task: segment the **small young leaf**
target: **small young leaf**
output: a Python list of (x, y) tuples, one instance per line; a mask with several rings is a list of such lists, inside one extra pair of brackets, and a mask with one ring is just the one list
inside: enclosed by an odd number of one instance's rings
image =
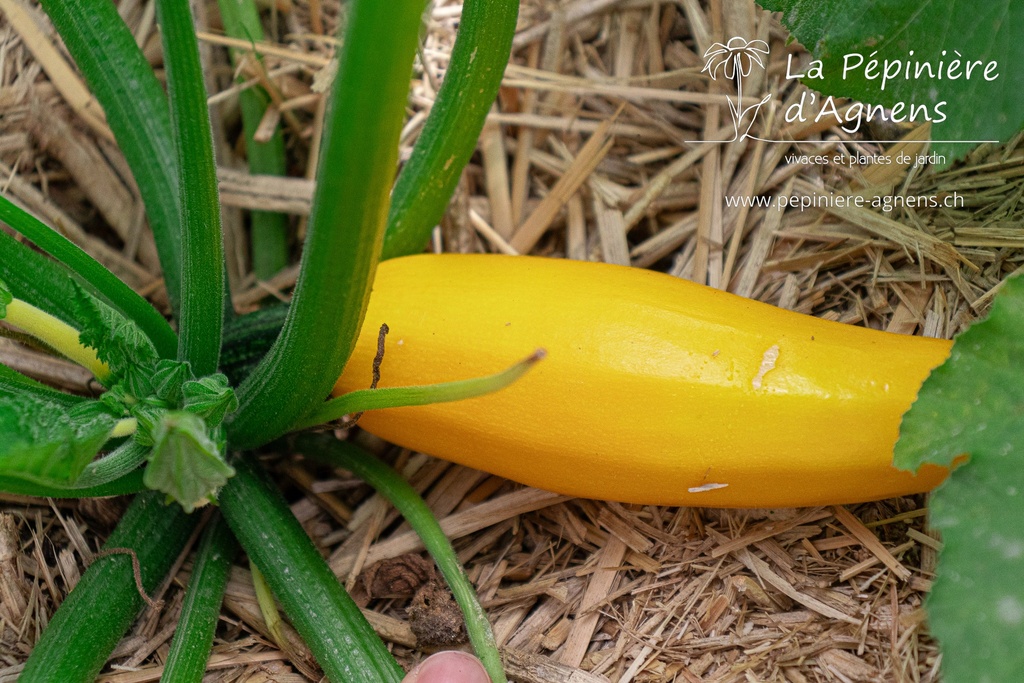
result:
[(958, 456), (969, 455), (970, 461), (958, 467), (931, 497), (932, 524), (944, 534), (935, 583), (927, 602), (930, 627), (944, 649), (942, 670), (947, 683), (977, 681), (982, 671), (988, 681), (1017, 680), (1024, 667), (1024, 650), (1019, 646), (1024, 625), (1024, 588), (1019, 579), (1024, 569), (1024, 476), (1021, 458), (1024, 448), (1020, 417), (1024, 410), (1024, 392), (1019, 375), (1024, 363), (1024, 278), (1007, 280), (987, 319), (977, 323), (957, 338), (948, 361), (930, 374), (911, 410), (904, 417), (894, 459), (895, 466), (914, 470), (926, 462), (950, 466)]
[(116, 421), (103, 404), (96, 401), (81, 402), (70, 406), (41, 396), (8, 391), (0, 386), (0, 399), (5, 407), (0, 413), (0, 467), (5, 476), (19, 478), (38, 483), (63, 485), (73, 482), (105, 443)]
[(179, 406), (183, 398), (182, 389), (185, 382), (193, 378), (189, 362), (177, 361), (162, 359), (157, 364), (151, 379), (154, 393), (157, 398), (171, 406)]
[(184, 397), (183, 407), (185, 411), (199, 416), (210, 426), (217, 426), (221, 424), (226, 414), (234, 410), (239, 406), (233, 390), (230, 386), (225, 375), (218, 373), (198, 379), (185, 382), (182, 389)]
[(76, 295), (73, 303), (76, 309), (76, 319), (80, 327), (80, 343), (95, 349), (99, 358), (110, 366), (112, 382), (121, 379), (130, 368), (147, 369), (153, 365), (158, 358), (157, 351), (149, 339), (137, 325), (89, 293), (76, 282), (75, 287)]
[(150, 398), (154, 393), (152, 365), (141, 361), (138, 365), (130, 365), (126, 367), (121, 375), (121, 382), (114, 388), (122, 388), (126, 398), (130, 401), (127, 405), (132, 401)]
[(143, 481), (147, 487), (162, 491), (175, 500), (188, 512), (209, 502), (211, 498), (235, 473), (234, 469), (223, 460), (223, 450), (207, 433), (206, 425), (200, 417), (189, 412), (176, 411), (164, 413), (152, 431), (153, 447)]
[[(131, 406), (130, 414), (138, 420), (137, 429), (133, 440), (142, 446), (150, 447), (154, 445), (155, 439), (154, 435), (158, 426), (168, 411), (166, 407), (155, 405), (146, 400)], [(114, 393), (114, 391), (109, 391), (104, 397)]]

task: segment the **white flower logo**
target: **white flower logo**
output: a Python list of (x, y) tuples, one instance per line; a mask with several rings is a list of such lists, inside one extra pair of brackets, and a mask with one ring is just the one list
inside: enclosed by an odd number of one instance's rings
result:
[(716, 78), (717, 72), (721, 67), (726, 78), (733, 79), (738, 72), (743, 76), (749, 76), (754, 62), (764, 69), (764, 63), (760, 55), (768, 56), (769, 52), (769, 45), (764, 41), (760, 40), (746, 41), (740, 37), (733, 37), (725, 44), (716, 42), (708, 48), (704, 55), (707, 61), (703, 70), (708, 72), (712, 79)]
[(765, 95), (761, 101), (745, 109), (742, 108), (742, 94), (743, 78), (749, 76), (755, 62), (760, 68), (765, 68), (765, 62), (761, 59), (769, 54), (769, 46), (765, 41), (756, 39), (749, 42), (738, 36), (732, 38), (725, 44), (716, 42), (705, 51), (704, 56), (706, 62), (702, 72), (707, 72), (712, 80), (716, 80), (719, 70), (729, 80), (735, 79), (737, 83), (737, 99), (735, 105), (730, 101), (730, 108), (733, 118), (735, 134), (733, 140), (740, 139), (740, 122), (747, 113), (753, 111), (742, 137), (747, 137), (761, 106), (771, 98), (771, 94)]

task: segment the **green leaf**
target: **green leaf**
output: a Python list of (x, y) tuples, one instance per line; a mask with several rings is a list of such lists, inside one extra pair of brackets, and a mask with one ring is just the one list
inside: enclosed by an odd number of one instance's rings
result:
[(1021, 457), (1024, 451), (1021, 417), (1024, 412), (1024, 392), (1020, 368), (1024, 367), (1024, 278), (1007, 279), (987, 319), (974, 325), (957, 338), (948, 361), (933, 371), (903, 421), (894, 459), (895, 466), (913, 470), (926, 463), (950, 466), (958, 456), (969, 454), (970, 461), (956, 468), (931, 497), (932, 525), (942, 532), (943, 542), (935, 583), (927, 601), (930, 627), (942, 647), (944, 680), (948, 683), (1017, 680), (1024, 665), (1021, 633), (1024, 628), (1024, 588), (1019, 579), (1024, 571), (1024, 472)]
[(183, 409), (202, 418), (208, 426), (215, 427), (221, 424), (226, 414), (236, 409), (239, 404), (231, 387), (225, 375), (218, 373), (194, 380), (183, 383), (183, 394), (184, 398)]
[[(155, 405), (147, 400), (131, 406), (131, 415), (137, 419), (137, 430), (132, 439), (138, 444), (145, 447), (152, 447), (155, 442), (154, 433), (163, 418), (168, 411), (167, 407)], [(116, 389), (109, 391), (103, 396), (105, 397), (115, 393)]]
[[(75, 283), (76, 295), (73, 302), (76, 307), (76, 321), (80, 327), (80, 342), (84, 345), (95, 349), (98, 357), (110, 366), (112, 381), (123, 378), (130, 369), (147, 370), (155, 364), (158, 358), (157, 352), (151, 341), (136, 324), (90, 294), (82, 287)], [(136, 396), (149, 393), (136, 389)]]
[(11, 391), (0, 384), (0, 401), (3, 405), (0, 418), (0, 469), (5, 477), (12, 477), (43, 484), (63, 485), (73, 483), (107, 440), (116, 420), (99, 401), (88, 401), (70, 405), (35, 395)]
[(162, 491), (175, 500), (188, 512), (207, 503), (236, 471), (224, 461), (222, 448), (208, 435), (206, 426), (201, 418), (188, 412), (175, 411), (165, 413), (153, 429), (152, 437), (154, 442), (148, 467), (145, 472), (144, 482), (149, 488)]
[(154, 395), (169, 406), (179, 406), (183, 398), (182, 388), (185, 382), (193, 378), (190, 365), (186, 362), (166, 360), (160, 360), (156, 365), (151, 379)]
[[(908, 114), (911, 105), (927, 105), (934, 121), (936, 104), (943, 102), (944, 122), (933, 122), (932, 138), (938, 140), (1007, 140), (1024, 126), (1024, 90), (1016, 86), (1016, 71), (1024, 61), (1024, 41), (1020, 41), (1020, 28), (1024, 23), (1024, 4), (1016, 0), (993, 0), (979, 3), (972, 0), (933, 0), (923, 4), (918, 0), (864, 0), (853, 5), (845, 0), (758, 0), (768, 10), (783, 12), (783, 22), (823, 65), (823, 79), (805, 79), (806, 85), (827, 95), (847, 96), (866, 103), (890, 107), (903, 102)], [(879, 77), (869, 80), (864, 76), (871, 59), (879, 59), (879, 72), (884, 69), (886, 60), (901, 60), (904, 72), (909, 59), (912, 69), (910, 80), (902, 75), (887, 81), (883, 91)], [(970, 144), (935, 144), (932, 151), (955, 158), (964, 156), (971, 148)], [(844, 55), (858, 53), (864, 61), (844, 75)], [(935, 77), (929, 77), (927, 70), (915, 79), (916, 62), (931, 62)], [(960, 78), (949, 79), (947, 70), (953, 59), (961, 59)], [(984, 68), (991, 61), (996, 61), (998, 77), (991, 81), (984, 78)], [(964, 63), (982, 61), (966, 80)], [(940, 78), (937, 68), (940, 60), (945, 65)], [(859, 58), (849, 57), (851, 66)]]
[(69, 406), (85, 401), (84, 397), (63, 393), (28, 377), (0, 363), (0, 395), (9, 394), (31, 394), (39, 398)]

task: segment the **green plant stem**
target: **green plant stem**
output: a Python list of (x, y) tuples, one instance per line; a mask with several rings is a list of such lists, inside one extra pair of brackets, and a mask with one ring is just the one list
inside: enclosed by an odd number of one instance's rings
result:
[(178, 200), (178, 174), (167, 99), (162, 87), (113, 3), (90, 0), (43, 0), (42, 4), (97, 99), (103, 108), (112, 131), (137, 183), (155, 239), (172, 310), (177, 317), (180, 297), (181, 242)]
[(217, 372), (223, 323), (224, 259), (218, 192), (207, 97), (198, 52), (198, 45), (188, 0), (156, 0), (163, 46), (171, 111), (171, 120), (180, 176), (179, 203), (182, 223), (181, 288), (178, 359), (190, 361), (195, 374), (200, 377)]
[(110, 368), (97, 357), (95, 349), (83, 345), (79, 340), (80, 332), (58, 318), (22, 300), (16, 298), (7, 305), (6, 315), (3, 319), (8, 323), (46, 344), (70, 360), (89, 370), (101, 382), (108, 380), (110, 375)]
[(292, 513), (283, 497), (254, 463), (243, 457), (234, 463), (237, 473), (221, 491), (219, 501), (226, 520), (243, 547), (277, 596), (296, 629), (309, 646), (329, 679), (335, 683), (398, 683), (403, 676), (402, 671), (334, 575)]
[(102, 484), (77, 489), (73, 486), (61, 487), (38, 483), (0, 474), (0, 491), (13, 494), (39, 497), (68, 498), (72, 499), (114, 496), (124, 495), (137, 493), (146, 489), (143, 480), (143, 470), (136, 469), (118, 479)]
[(229, 379), (232, 386), (237, 386), (249, 375), (273, 344), (281, 329), (288, 307), (280, 304), (272, 304), (257, 311), (237, 317), (226, 322), (223, 348), (221, 358), (221, 370)]
[(238, 545), (220, 515), (215, 515), (205, 530), (196, 553), (195, 563), (182, 606), (181, 615), (160, 681), (168, 683), (199, 683), (205, 674), (233, 558), (238, 550)]
[(112, 273), (79, 247), (0, 195), (0, 220), (30, 240), (38, 247), (63, 263), (87, 282), (97, 292), (128, 318), (134, 321), (152, 341), (162, 357), (173, 358), (177, 347), (177, 336), (163, 317), (156, 309)]
[(417, 534), (445, 577), (465, 617), (468, 635), (476, 653), (483, 663), (493, 683), (505, 683), (505, 678), (500, 655), (487, 617), (451, 545), (433, 513), (419, 494), (394, 470), (361, 449), (347, 442), (343, 442), (326, 435), (303, 435), (295, 441), (299, 452), (335, 467), (346, 469), (365, 481), (394, 505)]
[[(256, 141), (254, 136), (265, 113), (270, 99), (263, 89), (257, 86), (248, 88), (238, 94), (250, 173), (283, 176), (287, 170), (283, 137), (279, 125), (265, 142)], [(258, 279), (268, 279), (288, 264), (288, 219), (281, 213), (253, 210), (251, 214), (251, 252), (253, 271)], [(258, 42), (265, 40), (257, 8), (253, 0), (219, 0), (218, 4), (227, 36)], [(237, 62), (242, 50), (231, 50), (232, 62)]]
[(440, 222), (463, 169), (474, 151), (488, 112), (497, 94), (509, 57), (518, 14), (519, 0), (465, 0), (457, 37), (443, 83), (410, 158), (395, 185), (381, 259), (386, 259), (421, 252), (428, 241), (433, 227)]
[(397, 157), (397, 149), (423, 6), (421, 0), (401, 0), (386, 3), (375, 0), (355, 0), (350, 4), (346, 35), (325, 122), (317, 181), (300, 272), (285, 325), (272, 348), (238, 389), (240, 409), (228, 426), (231, 443), (237, 448), (252, 448), (283, 434), (328, 393), (351, 353), (362, 322), (381, 247), (387, 208)]
[(79, 290), (70, 271), (59, 263), (17, 241), (4, 231), (0, 230), (0, 278), (8, 287), (13, 295), (53, 315), (70, 324), (76, 324), (77, 309), (75, 303)]
[(144, 463), (150, 449), (142, 446), (130, 439), (104, 457), (89, 463), (74, 483), (75, 488), (90, 489), (104, 485), (119, 479), (137, 470)]
[[(96, 559), (58, 609), (31, 654), (19, 679), (20, 683), (91, 683), (141, 608), (143, 600), (137, 589), (130, 555), (119, 553)], [(165, 506), (159, 492), (147, 492), (138, 495), (103, 549), (124, 549), (133, 553), (138, 560), (142, 586), (147, 593), (152, 592), (165, 575), (184, 546), (196, 521), (184, 513), (178, 505)]]
[(274, 598), (273, 592), (255, 563), (250, 561), (250, 573), (259, 608), (267, 629), (274, 643), (283, 651), (288, 651), (289, 643), (283, 631), (283, 623)]
[(487, 376), (429, 385), (356, 390), (325, 402), (299, 423), (296, 429), (303, 429), (341, 419), (345, 416), (369, 410), (424, 405), (464, 400), (492, 393), (508, 386), (524, 375), (530, 368), (544, 357), (544, 351), (539, 351), (503, 371)]

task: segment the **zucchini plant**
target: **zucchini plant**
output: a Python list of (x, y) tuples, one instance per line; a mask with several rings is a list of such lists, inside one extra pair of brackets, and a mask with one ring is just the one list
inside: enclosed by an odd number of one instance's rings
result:
[[(96, 399), (60, 393), (0, 364), (0, 490), (36, 496), (77, 497), (138, 493), (130, 509), (80, 583), (64, 601), (26, 663), (20, 681), (92, 681), (141, 607), (144, 596), (162, 580), (200, 521), (196, 510), (214, 502), (219, 508), (202, 537), (163, 680), (201, 681), (236, 540), (262, 574), (329, 677), (333, 681), (399, 681), (401, 669), (314, 548), (254, 453), (289, 432), (338, 419), (368, 407), (460, 398), (498, 389), (522, 374), (533, 360), (482, 380), (383, 392), (356, 392), (340, 402), (324, 403), (356, 343), (378, 261), (423, 249), (475, 145), (509, 57), (518, 8), (517, 0), (467, 0), (445, 82), (409, 161), (395, 183), (398, 145), (424, 7), (423, 0), (351, 1), (324, 119), (316, 182), (298, 279), (290, 307), (236, 319), (229, 304), (210, 120), (192, 15), (187, 0), (157, 0), (167, 82), (166, 93), (112, 3), (83, 0), (45, 0), (43, 6), (101, 105), (138, 185), (157, 245), (172, 313), (171, 321), (70, 241), (0, 196), (0, 220), (37, 247), (38, 251), (0, 231), (0, 320), (93, 373), (103, 392)], [(412, 490), (350, 448), (345, 463), (395, 494), (398, 507), (413, 511), (470, 618), (470, 634), (494, 681), (505, 680), (488, 625), (438, 526), (423, 523), (425, 507)], [(282, 266), (285, 243), (279, 216), (254, 218), (254, 246), (263, 275)], [(252, 37), (260, 24), (252, 1), (226, 1), (224, 16), (230, 33)], [(280, 171), (280, 138), (270, 150), (249, 146), (255, 172)], [(255, 92), (242, 104), (249, 138), (266, 104)], [(330, 437), (318, 437), (304, 445), (311, 457), (332, 451)]]
[[(517, 8), (516, 0), (466, 0), (459, 34), (442, 88), (408, 162), (395, 181), (399, 137), (424, 2), (352, 0), (324, 119), (316, 186), (292, 304), (238, 319), (230, 311), (208, 111), (192, 18), (186, 0), (156, 0), (165, 53), (167, 89), (163, 89), (113, 5), (82, 0), (41, 0), (101, 105), (138, 185), (157, 244), (172, 314), (171, 322), (78, 247), (0, 196), (0, 219), (45, 255), (0, 232), (0, 319), (92, 372), (103, 391), (97, 399), (64, 394), (0, 365), (0, 490), (31, 495), (69, 497), (138, 494), (107, 546), (60, 608), (26, 664), (21, 681), (92, 681), (142, 605), (143, 593), (154, 590), (195, 531), (200, 509), (213, 502), (219, 509), (202, 534), (164, 680), (201, 681), (231, 558), (240, 544), (332, 681), (399, 681), (402, 672), (305, 535), (255, 453), (290, 432), (332, 422), (370, 408), (398, 408), (479, 396), (514, 382), (544, 355), (538, 353), (496, 375), (440, 384), (360, 390), (350, 370), (336, 383), (351, 358), (377, 369), (381, 334), (359, 341), (379, 261), (422, 251), (472, 151), (508, 59)], [(809, 488), (802, 462), (790, 463), (790, 483), (756, 504), (837, 503), (927, 489), (938, 483), (958, 456), (969, 451), (977, 462), (953, 472), (935, 500), (950, 549), (931, 604), (944, 645), (1000, 657), (1008, 681), (1020, 667), (1019, 624), (1024, 618), (1024, 599), (1018, 586), (1007, 586), (1020, 564), (1018, 475), (1009, 456), (1015, 450), (1019, 392), (999, 369), (1018, 357), (1021, 286), (1013, 283), (990, 322), (972, 329), (952, 350), (953, 362), (937, 371), (905, 423), (897, 460), (902, 466), (940, 465), (916, 477), (895, 475), (888, 466), (897, 419), (926, 373), (949, 351), (946, 344), (898, 340), (780, 317), (777, 327), (808, 337), (796, 345), (822, 383), (837, 381), (833, 365), (847, 362), (847, 379), (884, 423), (885, 433), (871, 445), (872, 460), (841, 490), (822, 471)], [(615, 405), (636, 382), (630, 371), (614, 377), (604, 356), (588, 370), (608, 379), (592, 419), (602, 428), (573, 443), (541, 444), (530, 472), (513, 476), (574, 493), (620, 497), (622, 466), (634, 467), (630, 499), (645, 502), (750, 504), (737, 481), (683, 481), (674, 462), (629, 460), (639, 441), (615, 433)], [(467, 615), (470, 637), (495, 683), (504, 680), (489, 627), (441, 531), (413, 491), (379, 462), (329, 436), (305, 434), (294, 445), (304, 454), (354, 471), (382, 490), (423, 536)], [(891, 375), (898, 397), (880, 397), (857, 382), (864, 376), (848, 359), (816, 356), (825, 336), (853, 340), (836, 346), (863, 354), (880, 346), (912, 364), (876, 367), (876, 386)], [(536, 307), (566, 281), (584, 281), (595, 289), (613, 279), (642, 299), (662, 283), (545, 264), (549, 285), (534, 271)], [(754, 380), (716, 405), (723, 415), (788, 373), (779, 346), (754, 344)], [(660, 313), (623, 343), (643, 338), (654, 346), (618, 353), (615, 361), (647, 368), (681, 334)], [(284, 227), (277, 217), (258, 216), (252, 230), (259, 272), (270, 273), (284, 263)], [(554, 458), (574, 448), (592, 452), (617, 438), (623, 449), (587, 479), (575, 476), (584, 460), (554, 466)], [(253, 39), (259, 31), (254, 5), (223, 0), (227, 32)], [(380, 291), (409, 308), (422, 293), (415, 278), (382, 278)], [(524, 443), (493, 431), (496, 472), (512, 466)], [(281, 169), (279, 142), (271, 149), (249, 146), (252, 169), (263, 174)], [(749, 489), (780, 473), (776, 464), (757, 472), (735, 451), (736, 473)], [(768, 424), (800, 412), (776, 398), (761, 403)], [(241, 103), (248, 138), (265, 102), (255, 95)], [(564, 341), (588, 330), (564, 323), (575, 309), (558, 312), (554, 338)], [(551, 364), (556, 389), (572, 385), (579, 368)], [(480, 434), (480, 416), (436, 412), (465, 426), (467, 435)], [(420, 413), (407, 412), (412, 422), (379, 422), (400, 443)], [(777, 423), (770, 434), (782, 462), (792, 444)], [(946, 667), (966, 681), (977, 666), (964, 657)], [(408, 365), (409, 381), (444, 381), (419, 371), (428, 357)], [(466, 444), (424, 444), (457, 460)], [(987, 533), (989, 554), (976, 552), (968, 534)], [(680, 394), (675, 376), (658, 391), (666, 402)], [(527, 401), (538, 407), (549, 394), (525, 387)], [(774, 326), (777, 314), (756, 308), (762, 327)], [(465, 321), (458, 341), (480, 347)], [(423, 260), (409, 259), (394, 269), (430, 269)], [(696, 366), (708, 368), (721, 349), (710, 348)], [(722, 347), (741, 335), (719, 329)], [(535, 268), (525, 258), (499, 268)], [(666, 436), (671, 443), (687, 439), (687, 431)], [(473, 267), (494, 273), (498, 260)], [(831, 461), (850, 476), (846, 458)], [(780, 9), (805, 3), (765, 2)], [(746, 442), (764, 436), (756, 424)], [(688, 296), (663, 290), (665, 300)], [(495, 422), (507, 411), (490, 407)], [(706, 401), (690, 396), (693, 411)], [(827, 423), (828, 404), (816, 414)], [(862, 438), (852, 426), (843, 435)]]

